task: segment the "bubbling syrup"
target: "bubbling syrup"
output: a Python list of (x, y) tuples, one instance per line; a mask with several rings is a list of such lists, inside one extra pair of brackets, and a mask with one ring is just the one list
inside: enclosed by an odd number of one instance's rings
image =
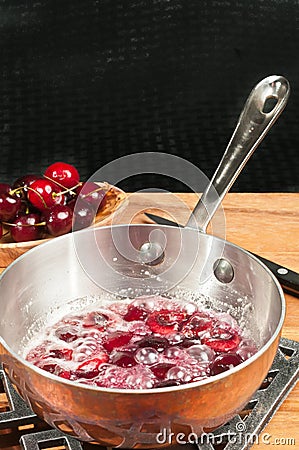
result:
[(29, 362), (46, 371), (63, 378), (98, 387), (128, 389), (147, 389), (180, 385), (202, 380), (226, 371), (238, 365), (256, 353), (257, 347), (254, 342), (245, 335), (231, 315), (201, 308), (196, 303), (157, 296), (142, 296), (132, 300), (110, 303), (94, 310), (65, 316), (53, 326), (47, 328), (37, 343), (26, 352), (25, 357)]

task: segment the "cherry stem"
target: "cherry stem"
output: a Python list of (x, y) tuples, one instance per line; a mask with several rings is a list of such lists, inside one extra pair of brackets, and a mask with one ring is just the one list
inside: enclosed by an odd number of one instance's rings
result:
[(104, 190), (103, 187), (97, 187), (99, 188), (92, 190), (94, 191), (91, 191), (86, 194), (81, 195), (81, 196), (83, 199), (94, 193), (99, 191)]
[[(18, 188), (12, 189), (9, 191), (9, 195), (13, 195), (12, 196), (17, 193), (18, 195), (18, 193), (23, 191), (25, 187), (23, 186), (19, 186)], [(27, 189), (27, 186), (26, 187)]]
[(58, 193), (53, 192), (53, 197), (55, 197), (66, 193), (70, 193), (73, 195), (78, 195), (72, 190), (76, 189), (84, 183), (80, 182), (76, 184), (76, 185), (71, 188), (67, 188), (67, 189), (60, 183), (45, 175), (43, 175), (46, 179), (54, 183), (64, 190)]
[[(46, 224), (46, 222), (41, 222), (33, 224), (16, 224), (3, 221), (2, 224), (7, 225), (5, 226), (10, 226), (14, 227), (19, 226), (24, 227), (41, 226), (45, 226)], [(8, 230), (6, 234), (10, 232)]]
[(46, 210), (48, 207), (48, 206), (45, 201), (41, 194), (36, 190), (28, 186), (26, 188), (31, 191), (37, 194), (42, 202)]

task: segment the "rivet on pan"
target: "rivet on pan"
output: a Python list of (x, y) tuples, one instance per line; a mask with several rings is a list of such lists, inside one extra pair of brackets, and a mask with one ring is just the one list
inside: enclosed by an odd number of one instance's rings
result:
[(140, 258), (143, 263), (151, 266), (159, 264), (163, 261), (165, 255), (163, 249), (160, 244), (152, 242), (146, 242), (141, 246), (139, 250), (140, 252)]
[(223, 283), (229, 283), (233, 280), (234, 276), (234, 270), (232, 264), (227, 260), (223, 258), (218, 258), (215, 262), (213, 266), (214, 274), (215, 276), (218, 280), (219, 281)]

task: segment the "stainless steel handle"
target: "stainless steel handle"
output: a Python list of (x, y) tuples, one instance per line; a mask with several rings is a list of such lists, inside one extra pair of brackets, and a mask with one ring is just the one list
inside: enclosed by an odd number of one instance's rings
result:
[[(289, 82), (283, 77), (274, 75), (266, 78), (259, 82), (251, 92), (246, 102), (238, 121), (234, 132), (222, 158), (211, 180), (192, 213), (186, 225), (187, 226), (193, 226), (195, 218), (198, 227), (201, 231), (205, 232), (210, 221), (226, 194), (229, 190), (242, 170), (248, 160), (286, 106), (290, 91)], [(268, 111), (267, 109), (271, 101), (276, 104)]]

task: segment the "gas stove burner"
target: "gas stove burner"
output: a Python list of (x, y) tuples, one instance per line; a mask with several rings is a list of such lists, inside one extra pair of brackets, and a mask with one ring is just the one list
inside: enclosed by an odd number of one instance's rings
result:
[[(172, 450), (181, 449), (184, 443), (184, 450), (218, 450), (219, 448), (227, 450), (247, 450), (256, 442), (259, 435), (293, 387), (298, 379), (299, 369), (299, 342), (281, 338), (279, 348), (270, 371), (259, 389), (241, 413), (237, 415), (229, 422), (213, 431), (198, 437), (192, 435), (192, 442), (181, 442), (171, 448)], [(43, 448), (53, 448), (62, 447), (68, 450), (106, 450), (104, 446), (83, 443), (54, 429), (49, 429), (50, 427), (38, 418), (27, 406), (15, 391), (4, 371), (0, 369), (0, 427), (1, 449), (7, 449), (12, 448), (26, 450), (39, 450)]]

